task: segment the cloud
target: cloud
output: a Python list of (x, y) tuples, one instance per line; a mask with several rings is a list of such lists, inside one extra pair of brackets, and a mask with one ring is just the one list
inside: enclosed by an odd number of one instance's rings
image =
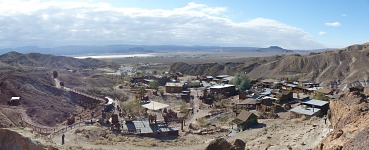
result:
[(212, 7), (204, 4), (190, 3), (186, 6), (180, 8), (170, 9), (150, 9), (117, 7), (107, 3), (93, 3), (85, 0), (74, 2), (66, 2), (54, 1), (48, 2), (32, 1), (28, 2), (13, 0), (11, 1), (0, 1), (0, 47), (13, 47), (33, 45), (43, 47), (51, 47), (65, 45), (100, 45), (123, 44), (137, 44), (154, 45), (163, 44), (186, 45), (207, 45), (230, 46), (254, 46), (267, 47), (271, 45), (278, 45), (285, 48), (296, 49), (305, 49), (320, 48), (325, 47), (320, 43), (314, 41), (311, 36), (302, 29), (285, 24), (273, 19), (263, 18), (256, 18), (241, 22), (236, 22), (224, 16), (227, 11), (226, 7)]
[(337, 27), (341, 26), (341, 23), (340, 22), (329, 22), (324, 24), (327, 26)]
[(344, 13), (340, 15), (343, 17), (347, 17), (348, 15)]
[(320, 32), (317, 33), (322, 36), (327, 34), (327, 32), (322, 31)]

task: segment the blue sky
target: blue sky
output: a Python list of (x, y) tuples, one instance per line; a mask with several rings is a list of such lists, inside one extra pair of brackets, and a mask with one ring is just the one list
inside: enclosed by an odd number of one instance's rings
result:
[(264, 47), (276, 45), (291, 49), (343, 48), (350, 45), (368, 42), (369, 30), (365, 29), (369, 26), (368, 16), (369, 0), (357, 0), (353, 1), (343, 0), (327, 0), (323, 1), (311, 0), (286, 0), (280, 1), (252, 0), (199, 0), (195, 1), (179, 0), (148, 0), (142, 1), (134, 0), (107, 0), (103, 1), (95, 0), (65, 1), (34, 1), (0, 0), (0, 47), (14, 47), (32, 45), (43, 47), (51, 47), (65, 45), (99, 45), (122, 44), (142, 44), (203, 45), (230, 46), (253, 46)]

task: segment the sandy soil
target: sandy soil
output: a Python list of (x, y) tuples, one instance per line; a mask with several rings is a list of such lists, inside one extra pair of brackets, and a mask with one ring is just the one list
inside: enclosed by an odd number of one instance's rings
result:
[(259, 120), (260, 123), (266, 125), (266, 127), (262, 128), (247, 130), (238, 134), (235, 136), (228, 139), (229, 140), (233, 140), (238, 138), (244, 140), (246, 143), (246, 148), (253, 149), (265, 149), (265, 148), (278, 150), (281, 149), (287, 149), (289, 145), (294, 149), (311, 149), (318, 145), (321, 140), (328, 134), (330, 130), (327, 125), (324, 124), (324, 120), (320, 118), (311, 118), (313, 119), (302, 121), (299, 119), (294, 119), (290, 120), (286, 119), (275, 119), (271, 120), (267, 119)]
[(142, 137), (117, 135), (111, 132), (107, 127), (91, 126), (85, 126), (70, 130), (65, 133), (65, 145), (61, 146), (61, 134), (52, 139), (54, 143), (63, 149), (82, 149), (80, 148), (89, 149), (131, 149), (136, 150), (134, 149), (180, 150), (186, 150), (190, 149), (197, 150), (201, 150), (205, 148), (212, 139), (219, 137), (223, 137), (230, 141), (237, 139), (245, 140), (247, 149), (273, 149), (277, 150), (282, 149), (287, 149), (289, 145), (294, 149), (310, 149), (315, 147), (327, 134), (330, 130), (322, 118), (312, 118), (308, 120), (296, 119), (288, 119), (282, 118), (289, 115), (286, 113), (280, 115), (283, 117), (279, 119), (259, 119), (259, 127), (254, 128), (237, 133), (231, 137), (227, 136), (228, 133), (219, 133), (208, 135), (202, 135), (188, 134), (185, 132), (181, 132), (180, 137), (172, 139), (159, 139)]

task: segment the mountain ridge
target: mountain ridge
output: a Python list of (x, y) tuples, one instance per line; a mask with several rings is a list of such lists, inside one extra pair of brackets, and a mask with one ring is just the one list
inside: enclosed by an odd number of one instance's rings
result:
[(107, 66), (114, 67), (119, 67), (117, 64), (113, 63), (108, 63), (104, 61), (90, 58), (82, 59), (78, 59), (70, 57), (62, 56), (56, 56), (49, 54), (32, 53), (24, 54), (12, 51), (1, 55), (0, 56), (0, 62), (6, 65), (2, 65), (2, 67), (6, 66), (19, 67), (44, 67), (57, 69), (58, 68), (65, 68), (63, 69), (70, 68), (68, 69), (77, 68), (88, 68), (103, 67)]
[(358, 45), (352, 45), (345, 48), (321, 52), (313, 53), (306, 55), (293, 54), (260, 58), (249, 58), (241, 64), (227, 63), (223, 64), (219, 63), (205, 64), (198, 64), (174, 63), (170, 68), (170, 72), (181, 72), (185, 74), (206, 76), (207, 75), (232, 74), (239, 72), (245, 72), (249, 77), (254, 79), (267, 78), (275, 78), (279, 79), (297, 75), (302, 80), (313, 81), (322, 83), (324, 86), (328, 86), (334, 82), (345, 83), (349, 84), (358, 81), (363, 81), (368, 82), (369, 78), (369, 66), (367, 65), (369, 62), (369, 43)]

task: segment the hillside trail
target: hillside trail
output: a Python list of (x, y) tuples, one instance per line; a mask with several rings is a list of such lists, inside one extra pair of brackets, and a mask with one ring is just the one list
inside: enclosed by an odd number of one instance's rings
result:
[[(26, 112), (27, 110), (21, 107), (13, 106), (2, 105), (2, 106), (0, 109), (1, 111), (12, 112), (15, 114), (19, 114), (21, 120), (30, 125), (37, 128), (47, 129), (47, 131), (43, 131), (43, 133), (53, 133), (55, 129), (56, 130), (57, 130), (61, 128), (65, 128), (66, 126), (67, 125), (58, 124), (57, 126), (53, 127), (42, 125), (38, 123), (33, 121), (33, 120)], [(60, 82), (59, 79), (55, 78), (53, 78), (55, 83), (55, 87), (66, 91), (71, 91), (80, 95), (81, 95), (94, 99), (98, 100), (105, 103), (105, 100), (101, 98), (96, 97), (88, 94), (77, 91), (67, 87), (64, 87), (60, 86)]]
[(84, 93), (80, 91), (74, 90), (74, 89), (63, 86), (60, 85), (61, 81), (57, 78), (53, 78), (55, 83), (55, 87), (59, 89), (61, 89), (65, 91), (70, 91), (78, 94), (81, 95), (94, 99), (100, 101), (104, 103), (107, 102), (103, 99), (89, 94)]

